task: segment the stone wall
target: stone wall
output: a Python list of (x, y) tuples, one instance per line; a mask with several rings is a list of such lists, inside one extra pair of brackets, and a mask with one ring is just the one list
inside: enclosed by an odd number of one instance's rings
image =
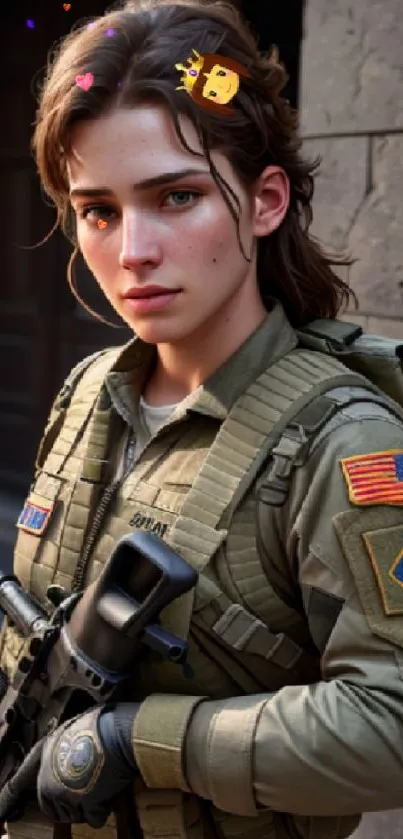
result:
[[(403, 339), (403, 0), (363, 0), (353, 3), (348, 0), (306, 0), (300, 98), (302, 126), (306, 152), (315, 158), (319, 154), (323, 160), (315, 191), (313, 232), (331, 249), (347, 249), (357, 261), (350, 270), (350, 281), (359, 299), (359, 315), (351, 313), (345, 317), (360, 323), (366, 331)], [(403, 835), (403, 810), (365, 815), (353, 839), (400, 839)]]
[(354, 3), (344, 0), (306, 0), (302, 57), (300, 100), (305, 151), (314, 157), (322, 155), (322, 167), (316, 183), (312, 232), (331, 248), (346, 248), (357, 261), (350, 270), (351, 284), (358, 296), (361, 322), (367, 330), (403, 339), (403, 13), (402, 0), (364, 0)]

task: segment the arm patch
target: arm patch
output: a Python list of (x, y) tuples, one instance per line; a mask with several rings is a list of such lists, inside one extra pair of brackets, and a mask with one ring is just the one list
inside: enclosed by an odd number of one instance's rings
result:
[(362, 534), (371, 562), (381, 597), (383, 608), (386, 615), (403, 615), (403, 523), (397, 526), (370, 531)]
[(386, 506), (368, 510), (356, 509), (341, 513), (335, 516), (333, 523), (354, 580), (364, 613), (374, 634), (378, 635), (403, 648), (403, 523), (401, 510)]
[(366, 454), (357, 455), (345, 458), (340, 461), (343, 473), (348, 487), (349, 499), (352, 504), (360, 506), (369, 506), (381, 504), (390, 505), (403, 505), (403, 449), (394, 449)]

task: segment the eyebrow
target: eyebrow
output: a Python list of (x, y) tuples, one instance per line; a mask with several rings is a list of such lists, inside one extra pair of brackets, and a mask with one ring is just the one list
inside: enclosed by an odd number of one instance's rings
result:
[[(133, 191), (145, 191), (157, 186), (164, 185), (184, 178), (189, 176), (202, 175), (210, 175), (210, 171), (203, 169), (188, 168), (186, 169), (165, 173), (142, 180), (132, 186)], [(70, 198), (75, 197), (84, 197), (88, 196), (99, 197), (105, 195), (112, 195), (113, 191), (106, 187), (100, 187), (96, 188), (76, 188), (70, 191)]]

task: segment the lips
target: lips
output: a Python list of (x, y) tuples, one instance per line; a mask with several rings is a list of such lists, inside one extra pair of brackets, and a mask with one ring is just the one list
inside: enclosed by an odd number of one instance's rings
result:
[(181, 294), (181, 289), (175, 290), (171, 290), (149, 286), (141, 289), (132, 289), (124, 296), (124, 305), (128, 311), (137, 316), (142, 315), (146, 315), (163, 311), (171, 305)]
[(135, 300), (148, 299), (156, 297), (165, 295), (169, 295), (178, 293), (181, 289), (170, 289), (162, 287), (149, 285), (150, 286), (139, 289), (131, 289), (124, 294), (124, 299), (131, 299)]

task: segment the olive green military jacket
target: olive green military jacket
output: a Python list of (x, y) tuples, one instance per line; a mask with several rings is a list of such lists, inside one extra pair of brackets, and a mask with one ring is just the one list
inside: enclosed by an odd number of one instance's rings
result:
[[(291, 664), (270, 689), (261, 690), (272, 661), (261, 659), (261, 676), (241, 691), (235, 673), (221, 686), (210, 643), (203, 648), (202, 635), (193, 635), (189, 660), (196, 677), (186, 680), (163, 665), (147, 662), (137, 674), (133, 699), (143, 699), (133, 730), (133, 747), (141, 776), (148, 790), (175, 790), (210, 801), (216, 821), (225, 813), (238, 816), (247, 836), (251, 818), (265, 825), (256, 837), (313, 837), (331, 839), (348, 835), (357, 823), (356, 813), (401, 807), (403, 793), (403, 424), (389, 407), (377, 404), (364, 389), (356, 388), (354, 401), (341, 409), (322, 427), (290, 478), (284, 503), (274, 504), (264, 471), (235, 515), (229, 536), (206, 572), (231, 599), (247, 606), (254, 597), (255, 610), (277, 632), (312, 647), (320, 661), (316, 679), (293, 672)], [(262, 325), (210, 379), (181, 403), (151, 441), (141, 423), (138, 400), (154, 356), (154, 349), (136, 339), (126, 347), (104, 379), (113, 404), (115, 431), (106, 466), (107, 481), (123, 475), (122, 487), (108, 512), (85, 569), (85, 582), (94, 580), (116, 539), (135, 528), (149, 528), (167, 537), (194, 475), (237, 398), (273, 362), (295, 349), (298, 340), (278, 303)], [(39, 537), (20, 528), (16, 549), (15, 571), (36, 596), (43, 599), (47, 584), (57, 582), (70, 588), (76, 575), (81, 533), (86, 521), (77, 516), (77, 478), (84, 459), (85, 435), (57, 473), (52, 460), (45, 463), (33, 487), (34, 498), (52, 494), (58, 474), (62, 476), (48, 530)], [(2, 664), (11, 671), (19, 642), (9, 629), (3, 635)], [(175, 834), (170, 826), (169, 835), (187, 835), (183, 825)], [(132, 513), (122, 526), (129, 499)], [(60, 441), (52, 457), (60, 460)], [(309, 832), (311, 816), (316, 827)], [(68, 429), (63, 439), (72, 441)]]

